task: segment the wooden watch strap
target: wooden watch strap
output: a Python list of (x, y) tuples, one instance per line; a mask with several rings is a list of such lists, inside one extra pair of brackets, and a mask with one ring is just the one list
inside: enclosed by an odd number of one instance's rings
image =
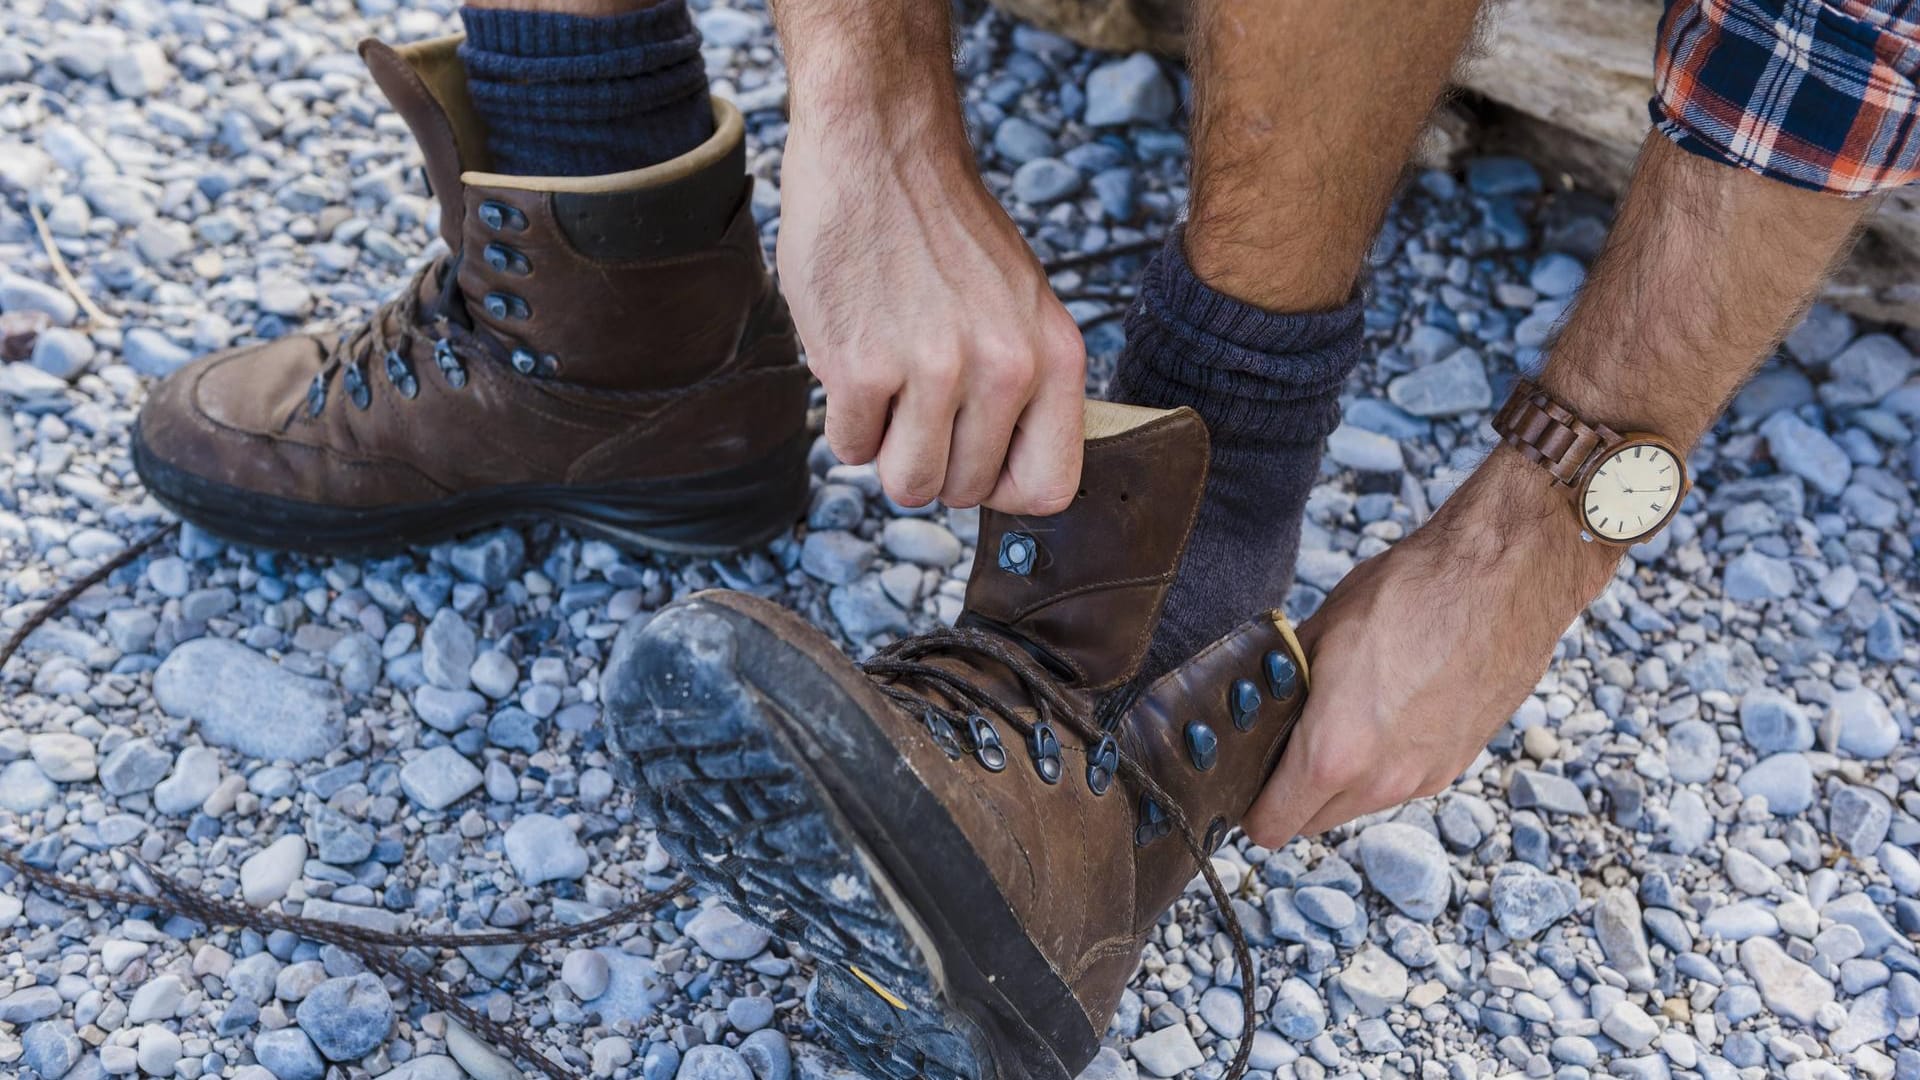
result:
[(1545, 469), (1562, 485), (1573, 486), (1596, 451), (1619, 441), (1619, 436), (1607, 427), (1589, 424), (1529, 379), (1517, 380), (1512, 393), (1493, 420), (1493, 427), (1505, 442)]

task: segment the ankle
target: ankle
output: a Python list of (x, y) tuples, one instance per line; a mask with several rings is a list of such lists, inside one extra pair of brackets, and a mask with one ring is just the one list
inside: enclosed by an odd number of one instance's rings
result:
[(610, 0), (594, 0), (597, 7), (631, 9), (598, 17), (548, 10), (467, 6), (460, 10), (468, 35), (460, 50), (475, 111), (485, 129), (491, 171), (520, 175), (601, 175), (646, 167), (688, 152), (713, 133), (713, 119), (698, 34), (683, 0), (665, 0), (639, 7)]
[(1127, 346), (1120, 359), (1113, 391), (1115, 400), (1161, 408), (1191, 405), (1206, 419), (1216, 444), (1281, 445), (1318, 443), (1339, 421), (1338, 394), (1361, 351), (1362, 303), (1356, 296), (1334, 310), (1293, 314), (1265, 310), (1221, 292), (1201, 280), (1187, 261), (1178, 229), (1146, 271), (1137, 303), (1127, 316)]

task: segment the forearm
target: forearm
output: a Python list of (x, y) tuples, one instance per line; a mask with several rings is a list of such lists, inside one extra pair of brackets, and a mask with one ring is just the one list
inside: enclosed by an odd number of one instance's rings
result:
[(968, 146), (953, 79), (950, 13), (945, 0), (782, 0), (772, 6), (788, 69), (791, 124), (800, 142), (812, 144), (857, 141), (866, 150), (947, 156)]
[[(1694, 156), (1656, 134), (1649, 137), (1609, 239), (1550, 354), (1539, 383), (1585, 418), (1623, 431), (1652, 431), (1687, 449), (1708, 429), (1736, 391), (1790, 328), (1850, 240), (1870, 203), (1802, 190)], [(1581, 542), (1565, 496), (1515, 450), (1497, 447), (1464, 488), (1445, 505), (1435, 524), (1456, 534), (1460, 549), (1510, 572), (1561, 586), (1538, 591), (1539, 601), (1566, 614), (1585, 604), (1610, 578), (1621, 549)]]
[(1796, 188), (1688, 154), (1657, 133), (1650, 135), (1606, 246), (1552, 350), (1541, 381), (1547, 390), (1596, 422), (1660, 433), (1683, 447), (1692, 447), (1800, 315), (1839, 256), (1846, 250), (1871, 200), (1847, 199)]

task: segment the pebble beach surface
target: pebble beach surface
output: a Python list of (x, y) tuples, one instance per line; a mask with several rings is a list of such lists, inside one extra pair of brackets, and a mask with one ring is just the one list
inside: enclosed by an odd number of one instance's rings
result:
[[(1699, 483), (1671, 530), (1632, 555), (1600, 601), (1568, 630), (1538, 688), (1451, 791), (1274, 852), (1234, 840), (1216, 858), (1257, 952), (1258, 1029), (1244, 1032), (1228, 938), (1197, 892), (1162, 922), (1089, 1078), (1220, 1076), (1235, 1039), (1252, 1038), (1255, 1077), (1920, 1078), (1920, 756), (1914, 753), (1917, 338), (1817, 306), (1692, 458)], [(978, 515), (889, 505), (869, 468), (840, 466), (820, 447), (808, 520), (764, 549), (717, 561), (638, 557), (534, 523), (381, 560), (311, 560), (233, 548), (191, 527), (87, 592), (0, 673), (0, 838), (34, 865), (99, 885), (129, 885), (135, 857), (191, 887), (259, 907), (420, 933), (582, 922), (674, 880), (675, 866), (633, 818), (597, 730), (600, 664), (617, 629), (692, 590), (723, 585), (778, 599), (830, 629), (854, 653), (958, 615)], [(451, 5), (370, 0), (13, 0), (0, 9), (0, 634), (170, 516), (139, 489), (125, 436), (148, 385), (200, 352), (364, 314), (437, 244), (416, 151), (352, 53), (360, 35), (415, 41), (455, 27)], [(61, 900), (0, 874), (0, 1075), (39, 1078), (499, 1080), (519, 1072), (443, 1014), (333, 945)], [(1490, 446), (1489, 413), (1517, 373), (1532, 370), (1603, 239), (1609, 207), (1512, 158), (1475, 158), (1413, 175), (1377, 246), (1366, 320), (1375, 358), (1356, 373), (1309, 516), (1290, 613), (1308, 615), (1344, 573), (1421, 523)], [(584, 1074), (651, 1080), (851, 1078), (801, 1006), (812, 959), (695, 895), (653, 917), (572, 945), (414, 950), (410, 962)], [(989, 13), (961, 25), (958, 74), (983, 170), (1045, 259), (1066, 258), (1165, 234), (1185, 197), (1184, 76), (1151, 58), (1095, 54)], [(786, 84), (763, 9), (697, 5), (715, 87), (747, 113), (757, 219), (770, 246), (777, 232)], [(1096, 391), (1121, 340), (1114, 314), (1142, 256), (1065, 269), (1054, 280), (1087, 331)], [(61, 286), (33, 217), (36, 213), (102, 322)]]

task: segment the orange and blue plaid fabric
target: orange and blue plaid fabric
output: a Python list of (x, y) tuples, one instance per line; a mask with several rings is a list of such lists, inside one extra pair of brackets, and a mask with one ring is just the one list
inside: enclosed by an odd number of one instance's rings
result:
[(1688, 151), (1800, 187), (1855, 197), (1920, 180), (1920, 1), (1898, 0), (1668, 0), (1656, 52), (1656, 93), (1649, 107), (1658, 130)]

